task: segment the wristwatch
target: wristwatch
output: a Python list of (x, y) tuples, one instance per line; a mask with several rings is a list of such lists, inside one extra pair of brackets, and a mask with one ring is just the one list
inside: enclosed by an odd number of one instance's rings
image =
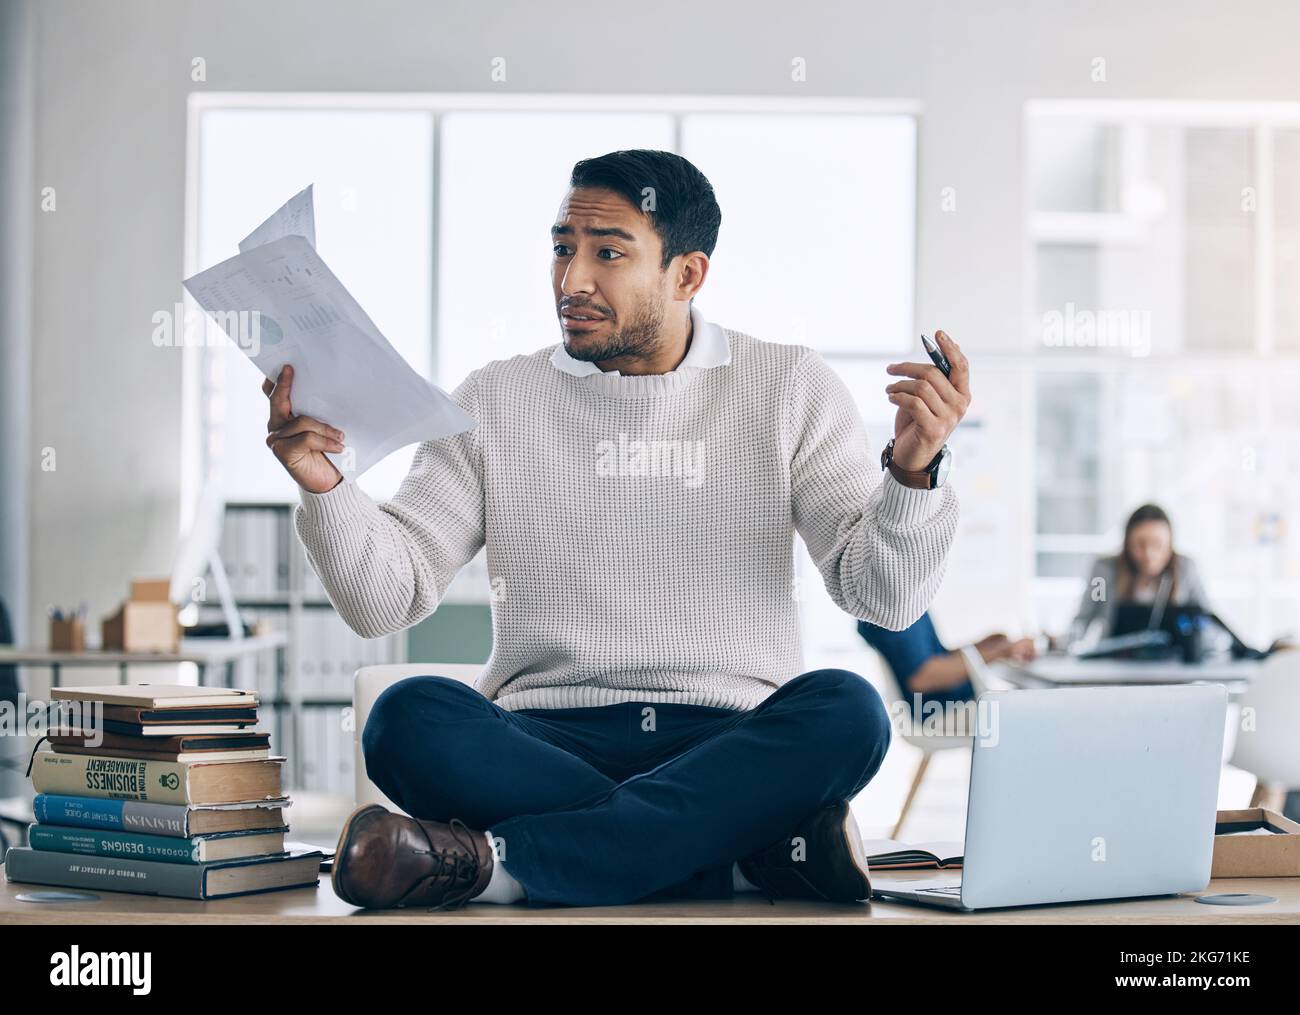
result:
[(895, 439), (891, 438), (881, 454), (881, 463), (882, 471), (888, 469), (899, 483), (914, 489), (932, 490), (941, 486), (946, 481), (951, 465), (951, 453), (946, 443), (925, 469), (917, 471), (905, 470), (895, 464), (892, 457)]

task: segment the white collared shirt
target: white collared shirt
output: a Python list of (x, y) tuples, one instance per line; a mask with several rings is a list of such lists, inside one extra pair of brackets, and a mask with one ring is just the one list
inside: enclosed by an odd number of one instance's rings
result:
[[(690, 311), (693, 331), (689, 349), (677, 369), (684, 367), (707, 368), (729, 364), (731, 360), (731, 351), (727, 337), (721, 326), (707, 321), (697, 307), (692, 303)], [(578, 376), (602, 373), (608, 376), (622, 376), (618, 370), (603, 371), (593, 362), (578, 360), (569, 355), (561, 341), (557, 346), (551, 358), (552, 364), (560, 370)]]

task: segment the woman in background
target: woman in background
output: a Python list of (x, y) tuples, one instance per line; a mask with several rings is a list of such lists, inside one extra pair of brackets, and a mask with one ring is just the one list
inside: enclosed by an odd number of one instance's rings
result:
[(1126, 523), (1122, 551), (1118, 555), (1099, 558), (1095, 561), (1071, 629), (1071, 641), (1076, 642), (1085, 638), (1095, 624), (1102, 624), (1101, 638), (1112, 635), (1120, 605), (1153, 605), (1163, 609), (1172, 606), (1196, 606), (1208, 612), (1208, 600), (1192, 558), (1174, 552), (1171, 521), (1165, 511), (1153, 503), (1136, 508)]

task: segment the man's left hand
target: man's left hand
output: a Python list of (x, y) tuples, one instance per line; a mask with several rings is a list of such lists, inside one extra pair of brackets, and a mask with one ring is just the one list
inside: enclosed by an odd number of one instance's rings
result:
[(923, 471), (935, 459), (970, 405), (969, 363), (958, 346), (944, 331), (937, 331), (934, 338), (951, 366), (951, 375), (947, 378), (934, 363), (905, 362), (888, 365), (887, 373), (905, 378), (886, 386), (889, 400), (898, 406), (895, 425), (895, 441), (892, 457), (895, 464), (904, 471)]

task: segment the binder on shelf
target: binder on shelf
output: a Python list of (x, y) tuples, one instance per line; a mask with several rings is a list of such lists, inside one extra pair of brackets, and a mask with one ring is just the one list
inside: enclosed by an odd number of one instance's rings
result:
[(241, 549), (238, 544), (238, 533), (235, 521), (236, 513), (227, 508), (223, 519), (222, 532), (219, 542), (219, 553), (226, 571), (232, 594), (238, 598), (242, 591), (240, 583), (242, 577), (241, 558)]
[(315, 751), (314, 715), (313, 711), (309, 710), (303, 714), (300, 725), (302, 732), (302, 742), (300, 754), (300, 780), (302, 788), (310, 791), (315, 790), (317, 766)]
[(243, 550), (242, 570), (244, 578), (244, 594), (250, 598), (257, 595), (257, 567), (255, 561), (257, 549), (256, 538), (255, 511), (245, 511), (239, 513), (239, 519), (243, 532), (242, 536)]
[(334, 695), (335, 660), (339, 658), (338, 645), (339, 638), (337, 629), (332, 622), (333, 616), (318, 611), (314, 616), (320, 636), (316, 641), (317, 649), (316, 669), (317, 673), (316, 697), (330, 697)]
[(276, 573), (275, 592), (277, 596), (287, 595), (290, 590), (289, 548), (292, 536), (289, 511), (277, 512), (275, 533)]
[(324, 787), (326, 792), (333, 793), (337, 791), (335, 738), (334, 734), (336, 725), (336, 708), (320, 708), (322, 732), (322, 765), (324, 777)]

